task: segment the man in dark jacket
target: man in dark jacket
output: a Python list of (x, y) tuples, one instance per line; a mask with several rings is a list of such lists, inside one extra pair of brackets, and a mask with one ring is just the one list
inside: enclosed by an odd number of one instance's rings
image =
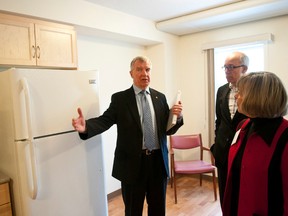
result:
[[(169, 109), (165, 95), (149, 87), (151, 70), (152, 65), (149, 59), (145, 57), (140, 56), (133, 59), (130, 65), (130, 74), (133, 80), (133, 84), (130, 88), (112, 95), (110, 106), (101, 116), (94, 118), (85, 121), (80, 108), (78, 110), (79, 117), (72, 120), (73, 127), (79, 132), (82, 139), (87, 139), (108, 130), (112, 125), (117, 124), (117, 140), (115, 152), (112, 176), (121, 181), (122, 196), (125, 206), (125, 216), (142, 216), (144, 200), (147, 199), (148, 211), (148, 216), (165, 216), (165, 210), (167, 177), (169, 176), (167, 136), (173, 134), (183, 125), (182, 108), (181, 101), (172, 107), (172, 113), (178, 116), (176, 124), (166, 132), (169, 115)], [(147, 118), (145, 117), (148, 109), (154, 138), (150, 137), (146, 139), (145, 126), (142, 125)], [(153, 141), (155, 147), (150, 147)]]
[(214, 156), (218, 174), (218, 180), (220, 200), (221, 205), (223, 201), (223, 197), (225, 189), (227, 174), (227, 165), (228, 155), (229, 149), (235, 133), (237, 125), (244, 119), (247, 117), (237, 111), (237, 105), (235, 95), (237, 92), (236, 84), (239, 78), (247, 71), (249, 63), (249, 58), (244, 53), (238, 52), (234, 52), (227, 56), (223, 68), (225, 70), (226, 78), (228, 83), (220, 87), (217, 92), (216, 101), (216, 110), (215, 133), (215, 142), (213, 146), (212, 144), (211, 150)]

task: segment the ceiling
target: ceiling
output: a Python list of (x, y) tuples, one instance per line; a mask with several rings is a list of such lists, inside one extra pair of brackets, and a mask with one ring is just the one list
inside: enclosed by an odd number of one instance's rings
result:
[(192, 13), (217, 7), (235, 2), (244, 1), (242, 0), (87, 0), (96, 4), (132, 15), (133, 15), (147, 19), (157, 22), (173, 18)]
[(155, 22), (158, 29), (162, 31), (177, 35), (183, 35), (231, 25), (268, 18), (288, 14), (288, 0), (86, 0), (98, 5), (119, 11), (128, 14), (147, 19)]

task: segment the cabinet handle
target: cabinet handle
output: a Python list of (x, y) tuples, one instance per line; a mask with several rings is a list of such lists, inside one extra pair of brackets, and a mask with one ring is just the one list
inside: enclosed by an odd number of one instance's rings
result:
[(36, 54), (36, 50), (34, 45), (32, 45), (32, 51), (33, 53), (32, 58), (35, 58)]
[(41, 47), (37, 46), (37, 58), (40, 59), (40, 48)]

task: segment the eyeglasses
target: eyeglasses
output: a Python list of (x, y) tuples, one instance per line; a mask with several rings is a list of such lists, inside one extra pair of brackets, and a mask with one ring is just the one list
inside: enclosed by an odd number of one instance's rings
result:
[(229, 70), (230, 71), (235, 69), (238, 68), (245, 66), (246, 65), (233, 66), (235, 65), (225, 65), (221, 68), (224, 70)]

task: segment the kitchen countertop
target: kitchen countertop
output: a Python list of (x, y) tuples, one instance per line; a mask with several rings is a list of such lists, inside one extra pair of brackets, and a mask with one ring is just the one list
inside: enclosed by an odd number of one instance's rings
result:
[(10, 178), (4, 174), (0, 172), (0, 184), (2, 184), (6, 183), (10, 181)]

